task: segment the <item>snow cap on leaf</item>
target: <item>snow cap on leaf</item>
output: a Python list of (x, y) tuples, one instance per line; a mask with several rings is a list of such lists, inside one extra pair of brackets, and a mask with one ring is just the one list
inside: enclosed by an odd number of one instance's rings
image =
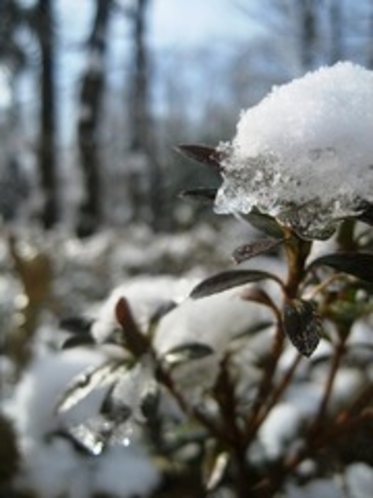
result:
[(258, 104), (243, 113), (237, 126), (237, 133), (232, 142), (220, 145), (219, 149), (225, 152), (222, 167), (223, 183), (217, 194), (215, 209), (217, 213), (250, 213), (254, 208), (276, 218), (280, 224), (290, 227), (304, 239), (326, 239), (333, 233), (341, 219), (361, 216), (365, 206), (373, 205), (373, 72), (349, 62), (342, 62), (330, 67), (323, 67), (289, 83), (273, 89), (271, 93)]

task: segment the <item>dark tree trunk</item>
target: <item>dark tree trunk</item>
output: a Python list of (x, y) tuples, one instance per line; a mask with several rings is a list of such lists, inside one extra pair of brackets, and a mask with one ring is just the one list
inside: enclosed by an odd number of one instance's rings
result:
[(343, 0), (332, 0), (330, 7), (330, 33), (331, 43), (330, 58), (329, 62), (333, 64), (341, 60), (343, 57), (344, 50), (343, 43), (344, 38), (343, 33)]
[(101, 222), (101, 195), (100, 162), (98, 141), (99, 123), (105, 83), (104, 63), (107, 50), (107, 35), (112, 4), (112, 0), (96, 0), (96, 11), (91, 34), (88, 43), (88, 54), (89, 60), (83, 77), (80, 95), (80, 103), (81, 109), (77, 127), (79, 153), (84, 179), (85, 196), (79, 208), (77, 230), (78, 236), (88, 236), (95, 232)]
[(370, 0), (370, 5), (369, 24), (368, 45), (368, 49), (367, 66), (369, 69), (373, 69), (373, 0)]
[(58, 218), (57, 184), (56, 179), (56, 169), (57, 163), (55, 142), (56, 144), (56, 105), (55, 82), (55, 56), (54, 52), (55, 44), (53, 24), (53, 0), (38, 0), (37, 8), (38, 28), (38, 37), (40, 45), (40, 55), (41, 59), (40, 68), (40, 88), (41, 92), (40, 97), (40, 120), (39, 157), (39, 168), (42, 192), (44, 197), (43, 210), (41, 214), (42, 222), (45, 228), (48, 229), (54, 226)]
[[(136, 154), (143, 154), (147, 162), (148, 174), (148, 188), (146, 194), (148, 198), (148, 207), (150, 212), (148, 218), (154, 229), (159, 229), (161, 221), (161, 198), (160, 194), (161, 186), (161, 175), (154, 133), (150, 107), (149, 82), (149, 59), (146, 41), (147, 29), (147, 16), (150, 5), (150, 0), (134, 0), (134, 7), (131, 11), (133, 47), (132, 79), (130, 86), (129, 108), (130, 112), (130, 152)], [(132, 206), (136, 212), (137, 206)]]
[(300, 0), (301, 18), (301, 37), (300, 44), (302, 65), (305, 70), (313, 68), (315, 61), (316, 46), (318, 33), (317, 32), (316, 5), (316, 0)]

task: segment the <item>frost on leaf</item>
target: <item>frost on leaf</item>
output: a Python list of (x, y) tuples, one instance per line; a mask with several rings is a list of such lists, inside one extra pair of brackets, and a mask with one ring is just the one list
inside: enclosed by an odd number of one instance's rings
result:
[(320, 319), (316, 312), (316, 308), (313, 302), (297, 299), (295, 299), (286, 303), (284, 308), (283, 325), (286, 333), (293, 344), (301, 354), (307, 357), (311, 356), (318, 345), (320, 340)]
[(237, 127), (237, 133), (231, 144), (221, 144), (219, 150), (226, 155), (222, 163), (223, 183), (217, 194), (215, 209), (218, 213), (249, 213), (254, 209), (276, 218), (280, 224), (291, 227), (300, 236), (307, 239), (325, 239), (331, 235), (340, 221), (345, 218), (364, 216), (362, 207), (373, 203), (373, 93), (373, 72), (348, 62), (322, 68), (275, 89), (259, 104), (243, 113)]

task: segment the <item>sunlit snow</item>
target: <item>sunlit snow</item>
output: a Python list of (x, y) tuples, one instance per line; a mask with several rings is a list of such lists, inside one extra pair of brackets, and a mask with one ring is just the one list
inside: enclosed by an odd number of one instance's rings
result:
[(237, 133), (232, 143), (220, 145), (227, 155), (223, 165), (223, 184), (218, 193), (215, 208), (218, 213), (248, 213), (255, 207), (261, 211), (276, 217), (283, 224), (291, 227), (304, 238), (321, 239), (330, 236), (340, 219), (356, 215), (360, 212), (363, 201), (373, 202), (373, 72), (348, 62), (344, 62), (312, 72), (281, 87), (277, 87), (259, 104), (243, 113), (237, 127)]

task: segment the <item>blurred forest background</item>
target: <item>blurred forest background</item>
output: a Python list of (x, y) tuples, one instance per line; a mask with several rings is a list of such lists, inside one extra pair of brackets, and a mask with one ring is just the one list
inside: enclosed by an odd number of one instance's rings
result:
[(193, 224), (195, 206), (186, 204), (176, 195), (183, 189), (213, 181), (212, 174), (186, 163), (174, 153), (173, 147), (180, 143), (200, 143), (213, 144), (232, 138), (239, 111), (258, 102), (274, 84), (280, 84), (323, 64), (332, 64), (339, 60), (352, 60), (373, 69), (373, 0), (209, 0), (202, 4), (168, 0), (0, 0), (0, 215), (6, 223), (16, 220), (37, 223), (47, 229), (62, 225), (69, 227), (79, 236), (91, 235), (103, 226), (121, 226), (136, 222), (145, 223), (156, 231), (168, 232), (185, 228)]
[[(113, 496), (143, 496), (156, 485), (154, 465), (130, 446), (118, 459), (116, 452), (94, 463), (81, 455), (70, 440), (61, 442), (72, 419), (56, 416), (56, 403), (71, 377), (99, 360), (101, 336), (90, 331), (97, 318), (115, 327), (114, 310), (120, 296), (126, 296), (138, 322), (149, 321), (149, 335), (153, 336), (153, 317), (158, 320), (176, 304), (187, 301), (170, 326), (166, 320), (164, 353), (175, 338), (184, 347), (187, 340), (221, 337), (228, 338), (241, 331), (241, 316), (245, 316), (254, 334), (269, 325), (241, 300), (227, 299), (202, 309), (185, 299), (196, 283), (209, 274), (227, 267), (232, 249), (259, 236), (249, 224), (213, 215), (211, 207), (188, 201), (178, 194), (185, 189), (218, 186), (219, 179), (215, 172), (188, 161), (174, 151), (179, 144), (203, 144), (214, 146), (233, 137), (240, 111), (258, 103), (274, 85), (280, 85), (317, 67), (348, 59), (373, 70), (373, 0), (0, 0), (0, 497), (35, 498)], [(256, 353), (242, 334), (245, 355), (236, 364), (250, 367), (246, 376), (251, 383), (251, 364), (261, 368), (269, 364), (269, 376), (273, 376), (277, 365), (271, 361), (268, 335)], [(319, 382), (317, 375), (310, 378), (308, 395), (301, 375), (293, 403), (315, 407), (313, 389)], [(371, 322), (364, 324), (362, 350), (368, 354), (351, 372), (371, 388), (371, 377), (362, 377), (372, 358), (364, 340), (371, 332)], [(157, 496), (198, 496), (180, 492), (200, 479), (200, 460), (175, 486), (176, 492)], [(254, 261), (264, 271), (285, 272), (277, 250)], [(285, 457), (291, 441), (283, 438), (283, 427), (297, 426), (279, 411), (270, 420), (284, 446)], [(344, 346), (339, 345), (320, 410), (320, 428)], [(372, 427), (356, 435), (356, 446), (365, 449), (373, 434)], [(322, 380), (327, 378), (330, 357), (321, 351)], [(355, 397), (356, 384), (342, 380), (346, 398)], [(179, 447), (170, 439), (169, 461), (173, 464)], [(189, 443), (180, 430), (180, 448)], [(366, 302), (356, 300), (358, 316)], [(320, 476), (328, 459), (328, 454), (321, 459)], [(94, 410), (90, 404), (83, 416), (91, 417)], [(265, 375), (258, 394), (268, 388)], [(313, 496), (342, 496), (319, 491)], [(364, 461), (371, 463), (370, 444)], [(273, 444), (273, 431), (269, 430), (268, 443)], [(97, 469), (108, 471), (104, 480)], [(125, 488), (135, 478), (135, 488)], [(236, 496), (231, 493), (210, 496)]]

